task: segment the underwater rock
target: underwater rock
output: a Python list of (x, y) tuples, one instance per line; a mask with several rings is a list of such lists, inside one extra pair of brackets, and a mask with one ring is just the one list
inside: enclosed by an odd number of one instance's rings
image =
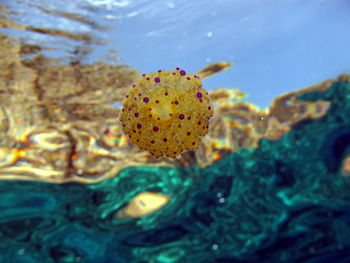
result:
[(210, 64), (199, 71), (195, 74), (197, 75), (202, 79), (206, 78), (214, 74), (228, 70), (232, 65), (232, 63), (228, 62), (218, 62)]
[(328, 138), (321, 150), (322, 155), (325, 162), (329, 171), (333, 173), (338, 171), (341, 167), (342, 163), (345, 158), (349, 153), (350, 147), (350, 127), (346, 126), (344, 127), (338, 127), (330, 132), (327, 138)]
[(169, 202), (169, 197), (166, 195), (158, 193), (146, 192), (144, 192), (137, 195), (131, 200), (127, 206), (117, 212), (117, 217), (122, 219), (123, 218), (134, 218), (141, 217), (160, 209), (161, 208)]
[[(42, 262), (43, 257), (49, 262), (176, 262), (196, 262), (200, 263), (223, 262), (316, 262), (332, 260), (345, 263), (349, 258), (350, 213), (348, 202), (350, 198), (349, 177), (343, 176), (341, 166), (347, 156), (347, 129), (350, 125), (348, 117), (350, 113), (350, 78), (341, 76), (325, 91), (312, 91), (298, 96), (298, 100), (306, 104), (324, 100), (330, 103), (326, 112), (319, 118), (306, 117), (292, 126), (276, 140), (261, 138), (255, 148), (240, 148), (204, 168), (194, 165), (190, 167), (129, 167), (120, 171), (117, 176), (92, 184), (67, 183), (63, 184), (50, 184), (39, 182), (0, 181), (1, 212), (0, 217), (0, 262)], [(33, 138), (43, 141), (44, 153), (61, 145), (62, 152), (67, 132), (59, 136), (53, 129), (49, 135), (36, 134)], [(155, 204), (156, 213), (143, 213), (137, 198), (139, 193), (163, 193)], [(136, 214), (128, 212), (130, 216), (120, 216), (127, 206), (136, 205)], [(243, 103), (236, 106), (241, 110), (253, 111)], [(172, 197), (166, 206), (162, 206), (167, 197)], [(6, 139), (6, 145), (11, 146), (13, 141)], [(258, 130), (264, 135), (263, 124)], [(4, 125), (4, 130), (11, 126)]]

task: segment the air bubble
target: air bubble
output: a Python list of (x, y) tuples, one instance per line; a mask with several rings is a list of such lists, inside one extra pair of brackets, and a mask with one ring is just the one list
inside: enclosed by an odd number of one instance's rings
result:
[(208, 39), (211, 39), (212, 38), (214, 34), (212, 32), (208, 32), (206, 35)]

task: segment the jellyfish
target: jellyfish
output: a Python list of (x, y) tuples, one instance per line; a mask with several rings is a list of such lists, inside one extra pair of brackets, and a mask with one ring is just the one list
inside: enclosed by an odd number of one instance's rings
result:
[(209, 129), (209, 121), (213, 114), (213, 107), (210, 102), (208, 94), (202, 87), (201, 79), (196, 75), (189, 74), (184, 70), (177, 67), (174, 71), (160, 71), (148, 74), (143, 74), (138, 83), (133, 85), (123, 101), (123, 107), (120, 113), (120, 120), (124, 133), (128, 135), (130, 142), (136, 145), (142, 150), (148, 151), (154, 157), (159, 158), (164, 156), (170, 158), (178, 158), (181, 153), (185, 151), (194, 150), (198, 147), (201, 141), (201, 137), (207, 134)]

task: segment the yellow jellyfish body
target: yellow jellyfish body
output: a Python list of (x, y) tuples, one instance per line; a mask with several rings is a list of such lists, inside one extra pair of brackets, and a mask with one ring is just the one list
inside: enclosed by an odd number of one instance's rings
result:
[(159, 71), (155, 73), (144, 74), (137, 84), (133, 85), (123, 102), (123, 107), (120, 115), (120, 119), (123, 131), (129, 136), (130, 142), (136, 145), (141, 149), (147, 151), (152, 155), (157, 158), (164, 156), (171, 158), (175, 158), (181, 153), (188, 150), (195, 150), (199, 145), (201, 141), (201, 136), (207, 134), (209, 126), (209, 120), (213, 115), (213, 107), (210, 103), (208, 93), (202, 88), (202, 84), (198, 76), (189, 74), (177, 67), (175, 71)]

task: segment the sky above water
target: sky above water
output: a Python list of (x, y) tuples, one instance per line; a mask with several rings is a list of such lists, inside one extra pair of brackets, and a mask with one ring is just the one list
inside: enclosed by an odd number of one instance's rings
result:
[[(273, 98), (280, 94), (312, 85), (344, 73), (350, 74), (350, 0), (215, 0), (176, 0), (172, 1), (154, 0), (91, 0), (53, 1), (21, 1), (27, 4), (14, 7), (27, 13), (20, 18), (24, 23), (41, 24), (70, 31), (88, 32), (95, 29), (58, 17), (41, 13), (30, 7), (33, 3), (70, 12), (76, 12), (97, 22), (105, 27), (105, 31), (95, 33), (103, 40), (103, 44), (98, 44), (86, 62), (90, 62), (103, 59), (108, 50), (113, 49), (118, 51), (119, 63), (128, 64), (142, 72), (148, 73), (160, 69), (172, 69), (178, 66), (190, 72), (195, 72), (209, 63), (220, 61), (234, 62), (234, 66), (229, 70), (204, 80), (204, 87), (209, 90), (222, 87), (237, 88), (250, 95), (246, 100), (263, 107), (268, 106)], [(44, 36), (37, 36), (35, 40), (47, 41)], [(62, 52), (64, 52), (64, 44), (56, 41), (55, 45), (59, 47), (63, 45)]]

